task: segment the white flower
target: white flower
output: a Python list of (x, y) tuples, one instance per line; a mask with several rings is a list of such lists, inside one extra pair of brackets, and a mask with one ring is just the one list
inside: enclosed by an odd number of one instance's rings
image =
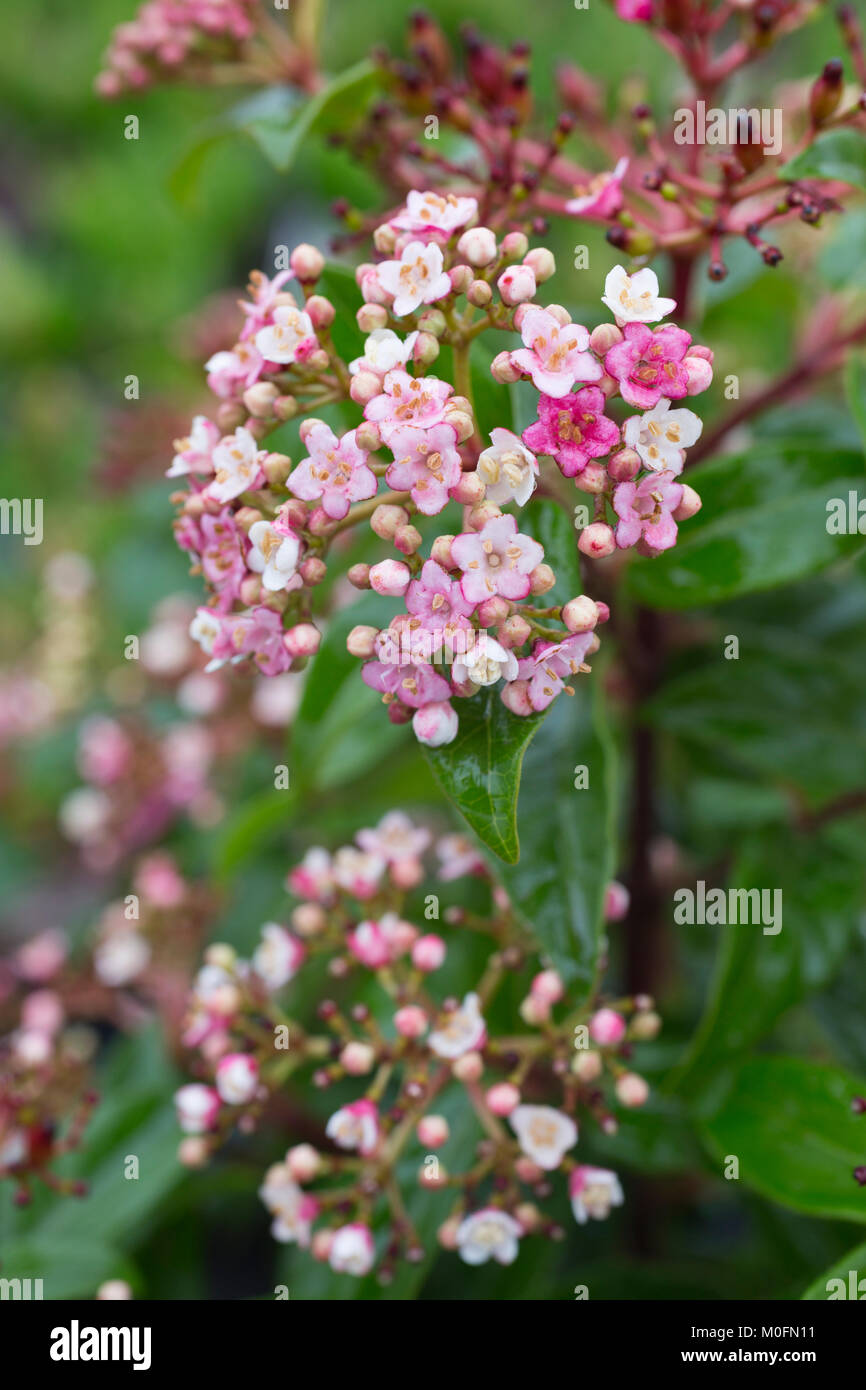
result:
[(571, 1173), (569, 1181), (569, 1193), (575, 1218), (579, 1224), (585, 1224), (589, 1219), (602, 1220), (607, 1218), (612, 1207), (622, 1205), (624, 1200), (622, 1189), (616, 1174), (609, 1170), (586, 1165), (576, 1167)]
[(365, 340), (363, 356), (350, 362), (350, 373), (355, 376), (362, 371), (369, 371), (383, 377), (392, 369), (405, 365), (411, 358), (418, 335), (417, 331), (411, 333), (403, 341), (392, 329), (375, 329)]
[(550, 1106), (519, 1105), (511, 1114), (509, 1118), (524, 1153), (545, 1170), (552, 1170), (558, 1167), (565, 1153), (577, 1143), (578, 1133), (577, 1127), (570, 1117)]
[(616, 266), (607, 274), (602, 301), (621, 323), (630, 322), (656, 323), (668, 316), (676, 307), (676, 300), (659, 296), (659, 286), (656, 273), (646, 267), (630, 277), (622, 266)]
[(253, 1057), (243, 1053), (231, 1053), (220, 1058), (216, 1070), (216, 1087), (221, 1100), (233, 1105), (242, 1105), (248, 1103), (254, 1096), (258, 1086), (259, 1066)]
[(262, 519), (251, 526), (248, 533), (252, 548), (246, 559), (248, 569), (261, 574), (264, 588), (272, 592), (300, 587), (302, 582), (296, 570), (300, 553), (300, 542), (297, 537), (284, 535), (269, 521)]
[(682, 471), (686, 449), (696, 442), (702, 431), (702, 421), (693, 411), (684, 408), (672, 409), (670, 399), (662, 397), (652, 409), (641, 416), (633, 416), (626, 420), (624, 427), (624, 442), (636, 451), (647, 468), (656, 471), (670, 471), (676, 476)]
[(476, 1212), (464, 1219), (459, 1226), (456, 1236), (459, 1253), (464, 1262), (473, 1266), (486, 1263), (491, 1257), (504, 1266), (513, 1263), (518, 1253), (518, 1244), (522, 1231), (520, 1225), (508, 1214), (493, 1208), (488, 1208)]
[(430, 844), (431, 834), (426, 828), (416, 827), (408, 816), (398, 810), (386, 814), (375, 829), (363, 829), (357, 833), (356, 839), (363, 850), (377, 855), (389, 862), (418, 858)]
[(418, 241), (412, 241), (404, 249), (400, 260), (385, 261), (377, 267), (378, 282), (385, 292), (394, 296), (393, 312), (398, 318), (413, 312), (422, 304), (433, 302), (450, 293), (451, 283), (448, 274), (443, 271), (444, 261), (441, 249), (435, 244), (426, 245)]
[(213, 471), (212, 452), (220, 437), (219, 431), (216, 425), (202, 415), (196, 415), (193, 420), (189, 436), (175, 441), (175, 455), (171, 466), (166, 475), (170, 477), (184, 476), (191, 472), (202, 473), (209, 473)]
[(93, 958), (95, 972), (102, 983), (114, 988), (126, 984), (138, 976), (148, 964), (151, 954), (151, 949), (146, 939), (140, 933), (130, 930), (111, 934), (96, 947)]
[(413, 190), (408, 193), (406, 206), (391, 222), (391, 226), (410, 232), (439, 231), (449, 235), (476, 216), (478, 209), (477, 200), (472, 197), (459, 197), (452, 194), (443, 195), (430, 191)]
[(535, 456), (525, 447), (520, 438), (504, 427), (496, 427), (491, 432), (492, 446), (484, 450), (479, 457), (476, 471), (486, 486), (486, 499), (502, 506), (514, 501), (518, 506), (524, 506), (535, 489), (539, 467)]
[(385, 870), (385, 861), (378, 855), (362, 851), (351, 846), (340, 847), (334, 856), (332, 870), (334, 879), (340, 888), (356, 897), (363, 899), (372, 896)]
[(199, 1083), (191, 1083), (182, 1087), (175, 1093), (174, 1099), (179, 1125), (185, 1134), (203, 1134), (212, 1127), (220, 1108), (220, 1097), (213, 1088)]
[(207, 489), (207, 494), (222, 503), (232, 500), (257, 482), (261, 469), (261, 460), (263, 456), (254, 437), (246, 428), (239, 426), (233, 436), (225, 436), (213, 450), (213, 462), (216, 476)]
[(516, 679), (518, 674), (518, 662), (514, 654), (484, 632), (480, 632), (467, 653), (455, 657), (452, 670), (452, 678), (459, 683), (469, 681), (479, 686), (493, 685), (502, 677), (510, 681)]
[(59, 812), (59, 820), (62, 831), (72, 842), (84, 844), (99, 837), (106, 830), (111, 812), (111, 803), (107, 794), (97, 788), (86, 786), (77, 789), (68, 795), (61, 804)]
[(267, 361), (288, 364), (294, 362), (299, 348), (306, 340), (315, 339), (315, 333), (311, 319), (307, 313), (292, 306), (280, 305), (274, 311), (272, 324), (264, 327), (257, 332), (255, 339), (256, 346)]
[(206, 655), (212, 655), (214, 644), (221, 632), (221, 624), (218, 616), (208, 609), (200, 607), (189, 625), (189, 636), (199, 645)]
[(371, 1232), (364, 1224), (355, 1223), (340, 1228), (335, 1233), (330, 1246), (329, 1261), (331, 1268), (338, 1272), (344, 1272), (359, 1276), (367, 1274), (372, 1267), (375, 1255), (375, 1248)]
[(479, 1008), (479, 996), (475, 993), (469, 993), (465, 997), (461, 1007), (447, 1015), (443, 1024), (430, 1034), (429, 1043), (431, 1050), (438, 1056), (449, 1059), (455, 1059), (476, 1048), (482, 1043), (485, 1035), (485, 1023)]
[(274, 991), (281, 988), (295, 976), (304, 959), (305, 953), (303, 945), (279, 924), (267, 923), (262, 928), (262, 941), (252, 956), (253, 968), (269, 990)]
[(310, 1243), (312, 1221), (316, 1208), (315, 1201), (307, 1196), (291, 1176), (286, 1164), (274, 1164), (266, 1172), (264, 1182), (258, 1192), (264, 1205), (275, 1218), (271, 1228), (271, 1233), (275, 1239), (283, 1243), (295, 1243), (304, 1248)]
[(361, 1100), (343, 1107), (331, 1116), (326, 1126), (326, 1134), (340, 1148), (346, 1150), (355, 1150), (363, 1154), (373, 1153), (377, 1145), (379, 1136), (378, 1114), (375, 1104), (368, 1100)]

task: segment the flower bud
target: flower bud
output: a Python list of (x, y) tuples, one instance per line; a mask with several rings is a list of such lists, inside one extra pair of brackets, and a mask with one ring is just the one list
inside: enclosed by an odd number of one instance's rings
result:
[(333, 322), (336, 316), (336, 310), (332, 302), (322, 295), (313, 295), (307, 301), (305, 307), (315, 329), (328, 328)]
[(224, 401), (218, 407), (216, 413), (216, 423), (225, 434), (231, 434), (236, 428), (245, 424), (247, 415), (246, 411), (240, 403)]
[(452, 499), (465, 506), (474, 507), (483, 500), (485, 493), (485, 485), (477, 472), (464, 472), (459, 480), (450, 490), (450, 495)]
[(339, 1060), (344, 1069), (349, 1075), (358, 1076), (368, 1074), (372, 1069), (376, 1060), (376, 1053), (374, 1048), (369, 1044), (357, 1041), (351, 1041), (345, 1046), (340, 1054)]
[(327, 925), (327, 915), (321, 906), (315, 903), (301, 903), (293, 910), (291, 916), (291, 923), (295, 931), (304, 938), (312, 938), (322, 933)]
[(513, 383), (521, 379), (522, 373), (520, 369), (512, 363), (511, 353), (506, 350), (499, 353), (495, 356), (490, 368), (491, 375), (497, 382), (505, 384)]
[(524, 264), (531, 268), (538, 283), (542, 283), (552, 277), (556, 269), (555, 257), (549, 249), (544, 247), (530, 249), (524, 259)]
[(520, 612), (511, 614), (508, 618), (497, 630), (497, 640), (508, 649), (521, 646), (530, 638), (532, 628), (524, 616)]
[(458, 716), (449, 702), (432, 702), (416, 710), (412, 720), (413, 731), (420, 742), (431, 747), (438, 747), (451, 743), (457, 735), (459, 723)]
[(401, 506), (383, 503), (376, 507), (370, 519), (370, 527), (381, 540), (393, 540), (398, 528), (406, 525), (409, 521), (409, 513)]
[(399, 597), (405, 592), (411, 580), (411, 571), (403, 562), (390, 559), (386, 559), (372, 566), (369, 571), (369, 582), (374, 591), (384, 596), (393, 597)]
[(437, 1115), (426, 1115), (419, 1120), (416, 1130), (418, 1139), (422, 1146), (434, 1149), (440, 1147), (448, 1140), (450, 1132), (448, 1122), (444, 1117)]
[(205, 1166), (210, 1154), (209, 1146), (206, 1140), (200, 1136), (187, 1136), (181, 1142), (178, 1149), (178, 1160), (185, 1167), (195, 1169)]
[(713, 369), (711, 363), (701, 356), (688, 354), (683, 363), (688, 376), (687, 391), (688, 396), (699, 394), (708, 388), (713, 379)]
[(531, 994), (522, 1001), (519, 1011), (522, 1018), (530, 1027), (537, 1027), (546, 1022), (549, 1018), (551, 1010), (548, 1003)]
[(394, 1026), (400, 1036), (409, 1039), (415, 1039), (424, 1035), (428, 1027), (428, 1021), (425, 1011), (418, 1005), (407, 1005), (397, 1011), (394, 1017)]
[(532, 300), (536, 292), (536, 285), (535, 276), (530, 266), (524, 264), (509, 267), (497, 280), (497, 287), (504, 303), (510, 306), (514, 306)]
[(575, 476), (574, 481), (578, 489), (592, 495), (598, 495), (606, 490), (609, 480), (608, 474), (605, 465), (595, 462), (589, 462), (581, 472)]
[(637, 1041), (649, 1041), (658, 1036), (662, 1026), (662, 1020), (659, 1014), (653, 1011), (644, 1011), (634, 1015), (629, 1028), (629, 1037)]
[(594, 522), (583, 529), (578, 540), (578, 548), (583, 554), (595, 558), (599, 558), (612, 554), (615, 549), (615, 538), (613, 529), (606, 523), (600, 522)]
[(327, 567), (324, 561), (317, 556), (308, 556), (301, 564), (298, 571), (305, 585), (309, 587), (314, 587), (323, 582), (327, 575)]
[(530, 591), (533, 596), (539, 596), (549, 592), (554, 586), (557, 579), (551, 566), (546, 563), (541, 563), (537, 566), (529, 574), (530, 584)]
[(473, 1051), (467, 1053), (455, 1060), (452, 1066), (452, 1072), (456, 1079), (464, 1083), (472, 1084), (480, 1080), (483, 1074), (483, 1059), (479, 1053)]
[(254, 1096), (258, 1086), (259, 1069), (255, 1058), (243, 1053), (230, 1053), (221, 1058), (216, 1069), (216, 1088), (220, 1098), (228, 1104), (239, 1105), (248, 1103)]
[(591, 1018), (589, 1024), (589, 1034), (593, 1042), (601, 1046), (613, 1046), (620, 1042), (625, 1035), (626, 1023), (622, 1015), (609, 1008), (601, 1008)]
[(487, 227), (478, 226), (470, 229), (462, 234), (457, 244), (457, 254), (474, 267), (483, 267), (493, 262), (497, 256), (497, 246), (495, 233)]
[(434, 308), (428, 308), (423, 312), (418, 320), (419, 330), (425, 333), (431, 334), (438, 339), (444, 334), (447, 328), (447, 322), (441, 310)]
[(411, 958), (413, 966), (425, 973), (429, 973), (439, 969), (444, 962), (446, 955), (446, 944), (442, 938), (432, 933), (428, 933), (418, 938), (413, 945)]
[(394, 536), (394, 545), (399, 552), (405, 555), (411, 555), (417, 552), (421, 545), (423, 540), (421, 533), (414, 525), (405, 524), (397, 527)]
[(504, 238), (501, 244), (501, 251), (504, 258), (509, 261), (522, 260), (527, 254), (529, 250), (529, 242), (525, 234), (521, 232), (510, 232)]
[(544, 1002), (551, 1005), (558, 1003), (564, 997), (565, 989), (561, 978), (555, 970), (547, 969), (536, 975), (531, 984), (531, 993)]
[(447, 407), (443, 418), (455, 431), (457, 444), (462, 443), (471, 437), (474, 431), (474, 421), (470, 410), (451, 409)]
[(356, 313), (356, 321), (361, 332), (366, 336), (378, 329), (386, 328), (389, 316), (387, 310), (383, 305), (368, 303), (361, 306)]
[(262, 585), (260, 575), (247, 575), (241, 582), (239, 595), (244, 604), (248, 606), (254, 606), (259, 602), (262, 591)]
[(294, 1146), (288, 1150), (285, 1161), (290, 1175), (295, 1181), (302, 1184), (313, 1181), (320, 1172), (322, 1165), (321, 1157), (313, 1146), (305, 1143)]
[(511, 603), (498, 594), (483, 601), (476, 610), (476, 614), (481, 627), (485, 628), (502, 626), (509, 617), (511, 610)]
[(321, 634), (312, 623), (300, 623), (288, 629), (283, 635), (283, 644), (291, 657), (307, 657), (315, 655), (321, 643)]
[(529, 685), (527, 680), (519, 679), (505, 684), (501, 692), (501, 701), (512, 713), (521, 717), (526, 717), (531, 715), (535, 712), (529, 696)]
[(493, 294), (492, 288), (486, 281), (480, 280), (476, 280), (471, 283), (467, 292), (467, 299), (474, 307), (485, 308), (492, 302)]
[(501, 509), (495, 503), (485, 501), (470, 509), (465, 521), (468, 529), (479, 531), (490, 521), (502, 515)]
[(604, 916), (607, 921), (620, 921), (627, 915), (630, 903), (630, 894), (627, 888), (615, 879), (607, 885), (604, 901)]
[(350, 397), (358, 406), (365, 406), (376, 396), (381, 394), (382, 388), (380, 378), (370, 371), (362, 370), (352, 377), (350, 385)]
[(574, 1058), (571, 1065), (572, 1072), (577, 1076), (579, 1080), (587, 1084), (594, 1082), (601, 1075), (603, 1068), (603, 1061), (601, 1056), (598, 1052), (589, 1050), (580, 1050)]
[(419, 331), (413, 348), (412, 359), (417, 364), (428, 366), (435, 362), (440, 352), (440, 345), (437, 337), (427, 332)]
[(373, 233), (373, 243), (377, 251), (384, 255), (391, 256), (395, 249), (397, 242), (398, 230), (386, 223), (376, 227)]
[(698, 493), (688, 484), (683, 484), (683, 492), (679, 506), (671, 513), (676, 521), (686, 520), (697, 513), (702, 508), (702, 501)]
[(616, 452), (608, 461), (607, 470), (611, 478), (617, 483), (630, 481), (636, 477), (642, 466), (641, 460), (636, 450), (629, 448), (623, 448)]
[(454, 267), (448, 272), (453, 292), (459, 294), (465, 294), (473, 280), (472, 269), (467, 265), (461, 264)]
[(381, 444), (381, 436), (377, 425), (373, 422), (364, 420), (356, 428), (355, 437), (358, 447), (369, 452), (377, 450)]
[(318, 249), (306, 243), (302, 243), (293, 250), (289, 259), (290, 266), (297, 280), (303, 284), (315, 282), (321, 275), (325, 266), (325, 260), (321, 253)]
[(279, 453), (269, 453), (264, 460), (263, 469), (269, 484), (273, 487), (283, 487), (292, 469), (292, 461), (290, 457)]
[(279, 395), (279, 391), (273, 382), (259, 381), (249, 388), (243, 395), (243, 403), (250, 414), (256, 417), (267, 419), (272, 417), (274, 404)]
[(620, 328), (615, 323), (604, 323), (596, 327), (590, 335), (590, 349), (600, 357), (604, 357), (611, 348), (623, 341), (624, 336)]
[(299, 408), (298, 403), (294, 396), (290, 395), (280, 395), (274, 403), (273, 410), (275, 417), (281, 421), (286, 422), (292, 419), (297, 415)]
[(647, 1100), (649, 1093), (649, 1087), (644, 1078), (635, 1073), (625, 1073), (617, 1079), (615, 1086), (616, 1095), (622, 1104), (630, 1108), (636, 1108), (642, 1106)]
[(446, 570), (454, 569), (454, 562), (451, 550), (451, 545), (455, 538), (453, 534), (444, 534), (436, 537), (431, 548), (431, 558)]
[(562, 609), (562, 619), (569, 632), (576, 633), (586, 632), (594, 628), (598, 620), (598, 606), (588, 595), (581, 595), (567, 602)]
[(347, 572), (347, 578), (349, 583), (354, 587), (361, 589), (366, 589), (371, 587), (370, 578), (370, 566), (362, 561), (351, 566)]

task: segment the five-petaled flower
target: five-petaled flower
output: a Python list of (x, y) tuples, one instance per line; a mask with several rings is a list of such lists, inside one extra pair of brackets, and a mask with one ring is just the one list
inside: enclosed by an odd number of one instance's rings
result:
[(463, 572), (460, 583), (463, 596), (469, 603), (476, 605), (497, 594), (511, 600), (519, 600), (526, 597), (530, 589), (530, 572), (545, 559), (543, 548), (537, 541), (518, 532), (516, 518), (505, 513), (487, 522), (481, 531), (461, 534), (452, 543), (452, 556)]
[(590, 386), (560, 398), (541, 395), (538, 404), (538, 420), (523, 431), (523, 440), (534, 452), (554, 457), (564, 477), (573, 477), (582, 472), (590, 460), (607, 455), (618, 445), (620, 436), (618, 426), (604, 414), (605, 396), (599, 388)]
[(641, 541), (651, 550), (659, 551), (667, 549), (676, 544), (677, 526), (673, 514), (682, 502), (683, 488), (669, 471), (649, 475), (639, 482), (625, 482), (618, 485), (613, 496), (614, 510), (620, 519), (616, 529), (616, 544), (621, 548), (629, 547)]
[(320, 499), (325, 514), (333, 520), (340, 520), (348, 514), (350, 503), (374, 497), (378, 486), (376, 476), (367, 465), (367, 453), (356, 444), (356, 430), (349, 431), (339, 439), (323, 421), (315, 420), (303, 435), (308, 454), (289, 476), (287, 486), (295, 496), (304, 500)]
[(574, 323), (562, 324), (554, 314), (536, 306), (528, 306), (520, 322), (521, 337), (525, 346), (511, 353), (511, 363), (530, 376), (539, 391), (556, 398), (567, 395), (576, 382), (590, 383), (599, 380), (603, 374), (602, 366), (589, 349), (589, 334), (582, 325)]

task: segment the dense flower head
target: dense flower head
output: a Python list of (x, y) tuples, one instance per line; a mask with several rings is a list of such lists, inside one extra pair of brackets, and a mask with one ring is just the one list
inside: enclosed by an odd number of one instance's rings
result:
[[(176, 1092), (182, 1160), (200, 1168), (233, 1134), (268, 1127), (287, 1076), (336, 1095), (316, 1141), (279, 1133), (290, 1148), (264, 1174), (259, 1195), (273, 1218), (273, 1239), (302, 1247), (339, 1272), (390, 1280), (397, 1260), (422, 1257), (405, 1176), (414, 1161), (418, 1184), (437, 1196), (440, 1242), (470, 1265), (517, 1260), (524, 1238), (559, 1234), (555, 1219), (542, 1209), (552, 1179), (561, 1174), (578, 1223), (602, 1219), (624, 1198), (612, 1171), (580, 1161), (596, 1126), (611, 1136), (617, 1106), (643, 1103), (647, 1083), (624, 1065), (647, 1020), (658, 1023), (651, 998), (576, 997), (538, 947), (471, 845), (456, 835), (434, 836), (397, 810), (332, 853), (317, 846), (287, 876), (296, 900), (284, 924), (267, 923), (249, 961), (224, 944), (211, 945), (190, 994), (186, 1043), (195, 1050), (193, 1079)], [(473, 944), (480, 933), (489, 946), (486, 963), (473, 953), (478, 983), (457, 999), (439, 982), (450, 960), (466, 960), (467, 911), (425, 893), (426, 856), (435, 848), (441, 882), (469, 875), (479, 881), (486, 905), (472, 916)], [(475, 1149), (456, 1145), (443, 1112), (474, 1115)], [(310, 982), (329, 979), (333, 998), (309, 997)]]
[[(177, 440), (169, 474), (188, 489), (178, 494), (177, 539), (211, 590), (191, 628), (214, 673), (229, 665), (251, 667), (271, 677), (302, 668), (320, 646), (317, 622), (346, 591), (331, 585), (324, 604), (315, 592), (346, 550), (344, 533), (366, 525), (392, 552), (348, 565), (349, 584), (396, 601), (385, 626), (357, 625), (348, 633), (347, 649), (362, 662), (362, 680), (381, 695), (389, 717), (433, 749), (452, 743), (459, 733), (461, 702), (492, 686), (516, 718), (536, 714), (589, 669), (608, 610), (581, 593), (545, 600), (558, 578), (535, 525), (535, 499), (542, 491), (562, 497), (560, 475), (594, 499), (577, 541), (582, 553), (599, 559), (629, 544), (655, 554), (677, 537), (674, 522), (696, 511), (700, 499), (665, 491), (667, 477), (680, 473), (702, 426), (697, 414), (669, 402), (702, 391), (712, 378), (712, 353), (672, 323), (657, 325), (673, 308), (649, 268), (630, 275), (620, 266), (607, 274), (604, 299), (617, 318), (590, 331), (557, 304), (536, 301), (556, 268), (551, 253), (515, 231), (502, 237), (478, 222), (478, 201), (458, 190), (413, 193), (373, 234), (380, 259), (357, 267), (363, 352), (344, 361), (330, 334), (338, 309), (317, 287), (326, 262), (312, 246), (297, 246), (274, 276), (252, 273), (236, 343), (210, 357), (205, 367), (217, 408), (194, 418), (188, 437)], [(517, 434), (507, 420), (478, 421), (478, 372), (489, 371), (493, 399), (508, 404), (502, 385), (525, 378), (537, 392), (536, 420)], [(266, 436), (298, 417), (299, 456), (269, 451)], [(504, 331), (523, 341), (476, 363), (471, 344)], [(325, 405), (341, 406), (340, 427), (315, 413)]]

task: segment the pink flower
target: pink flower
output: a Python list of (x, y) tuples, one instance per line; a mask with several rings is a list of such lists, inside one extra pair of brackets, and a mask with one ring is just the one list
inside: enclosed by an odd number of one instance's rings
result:
[(429, 304), (451, 293), (451, 280), (444, 270), (444, 261), (442, 252), (438, 245), (423, 243), (414, 239), (403, 249), (400, 259), (382, 262), (377, 268), (378, 283), (387, 294), (394, 297), (392, 309), (395, 316), (400, 317), (412, 313), (423, 304)]
[(485, 861), (470, 840), (460, 834), (450, 834), (440, 838), (436, 845), (436, 853), (440, 861), (439, 878), (444, 881), (451, 881), (460, 877), (485, 873)]
[(588, 649), (594, 638), (594, 633), (591, 631), (572, 635), (559, 644), (536, 643), (532, 656), (519, 661), (518, 678), (529, 681), (528, 692), (532, 708), (537, 711), (544, 710), (565, 687), (567, 680), (573, 675), (578, 674)]
[(653, 17), (654, 7), (653, 0), (615, 0), (615, 6), (618, 17), (628, 22), (650, 21)]
[(258, 380), (264, 365), (264, 358), (252, 343), (240, 342), (232, 350), (216, 352), (205, 364), (208, 386), (220, 398), (230, 398), (241, 394)]
[(216, 658), (231, 659), (237, 656), (251, 656), (264, 675), (274, 675), (286, 670), (291, 661), (283, 643), (283, 631), (281, 617), (271, 609), (260, 605), (241, 613), (229, 615), (219, 636), (214, 642), (213, 653)]
[(530, 591), (530, 572), (545, 559), (542, 546), (531, 538), (518, 532), (515, 518), (509, 514), (488, 521), (481, 531), (462, 534), (456, 537), (451, 546), (452, 555), (462, 571), (461, 589), (466, 602), (476, 605), (497, 593), (510, 600), (524, 599)]
[(248, 289), (252, 301), (239, 301), (239, 306), (247, 318), (241, 335), (242, 341), (252, 337), (265, 323), (275, 304), (277, 296), (282, 290), (283, 285), (292, 278), (293, 273), (292, 269), (285, 269), (270, 279), (260, 271), (251, 272)]
[(382, 438), (388, 445), (392, 434), (399, 426), (416, 426), (428, 429), (443, 422), (446, 402), (454, 390), (450, 384), (435, 377), (414, 378), (401, 369), (394, 369), (385, 376), (382, 394), (374, 397), (365, 408), (365, 419), (379, 424)]
[(281, 364), (290, 364), (298, 360), (302, 360), (319, 346), (311, 319), (307, 313), (289, 305), (280, 305), (273, 310), (272, 322), (259, 330), (255, 338), (256, 346), (265, 361)]
[(611, 348), (605, 358), (605, 370), (618, 381), (622, 396), (630, 404), (642, 410), (652, 409), (662, 397), (678, 399), (688, 395), (689, 375), (684, 362), (691, 340), (689, 333), (673, 325), (665, 325), (653, 331), (644, 323), (630, 322), (625, 325), (623, 341)]
[(542, 308), (529, 307), (521, 320), (520, 330), (525, 347), (511, 353), (511, 361), (529, 375), (540, 392), (557, 398), (567, 395), (576, 381), (589, 382), (597, 381), (603, 374), (601, 365), (589, 350), (589, 334), (585, 328), (573, 322), (562, 326), (553, 314)]
[(78, 767), (83, 777), (89, 782), (102, 786), (118, 781), (128, 769), (133, 757), (133, 746), (127, 733), (116, 720), (103, 716), (95, 715), (85, 721), (79, 732)]
[(251, 963), (257, 974), (270, 991), (278, 990), (294, 978), (306, 957), (306, 949), (300, 941), (279, 924), (267, 923), (262, 928), (262, 941), (253, 954)]
[(181, 1087), (175, 1094), (174, 1099), (179, 1125), (185, 1134), (202, 1134), (212, 1129), (220, 1109), (220, 1098), (216, 1090), (206, 1085), (192, 1083)]
[(377, 478), (366, 464), (367, 453), (356, 445), (354, 429), (338, 439), (325, 423), (317, 420), (307, 431), (304, 440), (309, 455), (289, 475), (287, 486), (294, 495), (304, 500), (321, 499), (324, 512), (334, 520), (340, 520), (348, 514), (350, 503), (375, 497), (378, 484)]
[(232, 1053), (221, 1057), (216, 1069), (216, 1085), (220, 1098), (227, 1103), (235, 1105), (244, 1105), (254, 1098), (258, 1085), (259, 1068), (255, 1058), (243, 1053)]
[(366, 1275), (372, 1267), (375, 1259), (375, 1247), (372, 1234), (368, 1227), (360, 1223), (353, 1223), (342, 1227), (336, 1231), (330, 1244), (328, 1257), (331, 1268), (337, 1272), (344, 1272), (360, 1277)]
[(408, 193), (405, 207), (389, 222), (392, 227), (424, 237), (439, 233), (449, 238), (455, 230), (464, 226), (477, 215), (478, 207), (476, 198), (413, 190)]
[(355, 930), (347, 934), (347, 943), (351, 952), (360, 963), (371, 969), (377, 969), (391, 961), (392, 955), (390, 943), (377, 922), (368, 920), (360, 922)]
[(621, 185), (628, 168), (629, 160), (626, 156), (618, 161), (614, 170), (602, 173), (592, 178), (587, 186), (576, 190), (577, 196), (565, 204), (565, 212), (591, 219), (606, 220), (615, 216), (623, 205)]
[(610, 1008), (603, 1008), (596, 1011), (592, 1016), (589, 1023), (589, 1033), (591, 1040), (601, 1046), (614, 1046), (622, 1040), (626, 1032), (626, 1021), (622, 1014)]
[(379, 1128), (377, 1106), (370, 1100), (363, 1099), (344, 1106), (330, 1117), (326, 1126), (326, 1133), (340, 1149), (357, 1151), (364, 1155), (374, 1152), (379, 1140)]
[(427, 703), (417, 710), (412, 720), (413, 731), (419, 742), (431, 747), (444, 746), (454, 741), (457, 734), (459, 725), (458, 716), (448, 701)]
[(618, 445), (620, 437), (619, 427), (604, 414), (605, 396), (599, 388), (590, 386), (560, 398), (541, 395), (538, 404), (539, 419), (523, 432), (523, 440), (534, 452), (554, 457), (564, 477), (573, 477), (583, 471), (590, 459), (604, 457)]
[(211, 473), (214, 467), (212, 457), (213, 450), (220, 438), (220, 432), (217, 426), (203, 415), (196, 415), (193, 420), (189, 437), (179, 439), (174, 442), (175, 454), (171, 466), (165, 476), (172, 477), (184, 476), (192, 472), (203, 474)]
[(201, 519), (201, 537), (202, 543), (200, 552), (203, 574), (219, 595), (219, 608), (229, 608), (239, 593), (241, 582), (246, 572), (241, 537), (230, 510), (227, 506), (216, 517), (206, 512)]
[(672, 515), (682, 500), (683, 488), (669, 471), (646, 476), (640, 483), (626, 482), (618, 485), (613, 494), (613, 507), (620, 520), (616, 530), (616, 545), (621, 548), (632, 546), (640, 540), (652, 550), (661, 551), (674, 546), (677, 536), (677, 526)]
[(308, 850), (302, 861), (289, 872), (287, 879), (287, 887), (296, 895), (324, 903), (330, 902), (333, 897), (334, 883), (331, 855), (323, 848), (315, 847)]
[(426, 429), (410, 426), (400, 426), (389, 431), (387, 444), (394, 456), (394, 462), (389, 466), (386, 476), (387, 485), (396, 490), (409, 492), (419, 511), (426, 515), (433, 515), (441, 511), (449, 501), (449, 492), (460, 480), (462, 470), (460, 454), (456, 447), (456, 433), (452, 426), (444, 422)]
[(447, 701), (451, 693), (449, 683), (425, 663), (411, 663), (408, 667), (384, 662), (366, 662), (362, 668), (361, 677), (369, 687), (392, 699), (399, 699), (403, 704), (416, 709), (434, 702)]
[(333, 863), (334, 880), (342, 890), (361, 900), (369, 898), (375, 894), (386, 868), (385, 862), (380, 856), (363, 851), (352, 846), (344, 846), (337, 851)]
[(419, 619), (429, 632), (455, 632), (462, 626), (464, 630), (469, 626), (468, 619), (476, 606), (465, 599), (459, 581), (452, 579), (436, 561), (427, 559), (422, 568), (420, 577), (411, 582), (406, 593), (406, 606), (410, 614)]
[(580, 1224), (585, 1224), (589, 1219), (600, 1220), (606, 1219), (612, 1207), (622, 1205), (624, 1200), (621, 1186), (615, 1172), (588, 1165), (577, 1165), (569, 1175), (569, 1194), (575, 1219)]

